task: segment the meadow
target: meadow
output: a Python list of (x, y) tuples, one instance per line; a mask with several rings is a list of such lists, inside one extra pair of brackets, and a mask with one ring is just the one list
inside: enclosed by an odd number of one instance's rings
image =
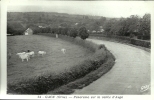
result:
[[(68, 36), (63, 35), (59, 35), (59, 38), (55, 38), (55, 34), (45, 34), (43, 33), (38, 35), (24, 36), (9, 36), (7, 40), (8, 44), (7, 53), (8, 51), (7, 70), (7, 93), (10, 94), (49, 94), (47, 93), (54, 94), (69, 94), (73, 92), (74, 88), (81, 88), (89, 84), (97, 79), (110, 70), (114, 64), (115, 57), (114, 59), (114, 57), (107, 49), (104, 44), (98, 45), (86, 40), (82, 40), (82, 39), (78, 37), (76, 38), (72, 38)], [(16, 53), (26, 51), (26, 50), (30, 50), (35, 52), (36, 53), (33, 59), (32, 57), (28, 62), (26, 61), (22, 62), (16, 54)], [(39, 50), (42, 50), (47, 52), (47, 54), (43, 56), (36, 55)], [(63, 54), (61, 50), (63, 48), (67, 49), (66, 50), (66, 54)], [(11, 54), (11, 57), (8, 55)]]
[[(62, 73), (66, 70), (69, 70), (71, 67), (80, 63), (84, 60), (88, 58), (92, 53), (91, 51), (81, 46), (72, 44), (71, 42), (65, 41), (58, 38), (50, 37), (40, 35), (22, 36), (24, 35), (20, 36), (11, 36), (7, 37), (7, 52), (8, 54), (11, 53), (11, 58), (8, 58), (7, 61), (7, 80), (8, 84), (15, 84), (21, 81), (26, 80), (44, 75), (50, 74), (59, 75), (57, 74)], [(32, 58), (27, 62), (26, 59), (23, 63), (21, 60), (16, 54), (16, 53), (25, 51), (29, 50), (30, 50), (35, 52), (35, 56)], [(43, 56), (40, 56), (36, 53), (40, 50), (42, 50), (47, 52), (47, 54)], [(63, 54), (61, 51), (62, 47), (66, 49), (66, 54)]]

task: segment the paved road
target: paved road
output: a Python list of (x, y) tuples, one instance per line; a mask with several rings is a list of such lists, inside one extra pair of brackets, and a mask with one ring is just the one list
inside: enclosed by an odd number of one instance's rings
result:
[[(82, 89), (75, 90), (74, 94), (97, 94), (101, 95), (106, 94), (136, 94), (134, 95), (141, 94), (150, 94), (150, 89), (148, 89), (148, 87), (150, 83), (150, 53), (140, 49), (130, 46), (123, 44), (106, 41), (93, 39), (89, 39), (89, 41), (92, 41), (98, 44), (105, 44), (105, 45), (112, 53), (115, 57), (116, 58), (116, 62), (112, 69), (107, 73), (103, 76), (89, 85), (85, 87)], [(147, 86), (147, 88), (144, 88), (144, 86)]]

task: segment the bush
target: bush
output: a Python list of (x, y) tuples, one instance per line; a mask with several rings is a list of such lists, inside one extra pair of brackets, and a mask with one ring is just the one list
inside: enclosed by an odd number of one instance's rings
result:
[(144, 47), (149, 48), (151, 48), (151, 43), (143, 40), (131, 39), (131, 44)]
[(121, 36), (111, 36), (109, 37), (104, 35), (94, 34), (89, 34), (92, 36), (96, 37), (100, 37), (106, 40), (111, 41), (116, 41), (124, 43), (127, 43), (139, 46), (149, 48), (151, 48), (151, 42), (149, 41), (142, 40), (136, 39), (132, 39), (127, 37)]
[(78, 34), (80, 38), (84, 40), (89, 37), (89, 33), (88, 33), (86, 28), (85, 27), (81, 27), (79, 30), (79, 33)]
[(105, 48), (105, 46), (106, 45), (102, 44), (98, 46), (98, 50), (99, 49)]
[(144, 36), (137, 36), (138, 39), (146, 40), (150, 40), (152, 38), (148, 35)]

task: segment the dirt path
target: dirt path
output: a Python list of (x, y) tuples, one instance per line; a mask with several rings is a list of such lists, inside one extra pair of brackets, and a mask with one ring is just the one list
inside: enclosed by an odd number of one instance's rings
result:
[(87, 40), (92, 41), (98, 44), (105, 44), (105, 46), (112, 52), (116, 59), (116, 62), (112, 69), (107, 73), (103, 76), (86, 87), (82, 88), (84, 89), (75, 90), (74, 94), (101, 94), (99, 95), (104, 94), (150, 94), (150, 89), (146, 88), (143, 89), (143, 86), (147, 85), (148, 87), (150, 83), (150, 53), (140, 49), (130, 46), (123, 44), (106, 41), (93, 39), (89, 39)]

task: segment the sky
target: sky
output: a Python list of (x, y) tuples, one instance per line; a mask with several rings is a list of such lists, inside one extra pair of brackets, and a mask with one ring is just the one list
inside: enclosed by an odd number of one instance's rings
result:
[(94, 15), (108, 17), (128, 17), (131, 15), (137, 15), (141, 17), (146, 13), (150, 13), (151, 12), (153, 8), (152, 3), (154, 6), (154, 2), (138, 1), (41, 1), (37, 0), (37, 2), (33, 0), (34, 1), (25, 1), (19, 2), (21, 1), (15, 2), (8, 2), (8, 7), (7, 5), (8, 12), (52, 12), (67, 13), (72, 14), (89, 15)]

